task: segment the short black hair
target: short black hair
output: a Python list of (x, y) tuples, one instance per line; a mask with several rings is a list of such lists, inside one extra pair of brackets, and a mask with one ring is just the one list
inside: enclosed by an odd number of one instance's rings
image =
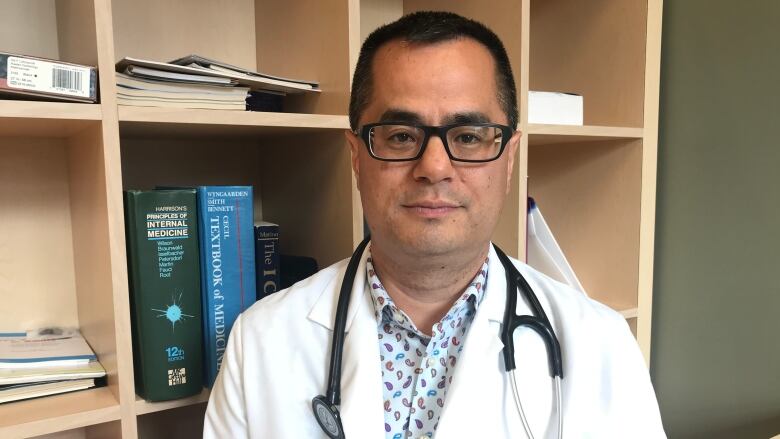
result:
[(421, 11), (406, 15), (394, 22), (382, 26), (372, 32), (363, 43), (354, 72), (349, 108), (349, 119), (351, 128), (356, 131), (360, 116), (368, 104), (371, 96), (373, 83), (372, 70), (373, 60), (378, 49), (388, 42), (398, 40), (411, 43), (431, 44), (463, 38), (470, 38), (480, 43), (488, 49), (496, 64), (496, 83), (498, 91), (497, 96), (499, 104), (506, 115), (510, 126), (514, 129), (517, 125), (518, 117), (516, 98), (516, 88), (508, 56), (502, 43), (495, 33), (481, 23), (450, 12)]

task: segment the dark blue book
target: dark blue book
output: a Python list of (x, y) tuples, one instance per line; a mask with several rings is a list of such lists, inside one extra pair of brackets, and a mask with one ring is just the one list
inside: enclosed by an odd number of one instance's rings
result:
[(238, 315), (256, 301), (255, 266), (255, 257), (253, 237), (253, 198), (251, 186), (202, 186), (197, 188), (200, 240), (203, 305), (204, 355), (204, 384), (209, 388), (213, 385), (222, 362), (230, 330)]
[(279, 290), (280, 286), (279, 238), (279, 225), (267, 222), (260, 222), (255, 224), (254, 228), (255, 240), (257, 288), (257, 301)]

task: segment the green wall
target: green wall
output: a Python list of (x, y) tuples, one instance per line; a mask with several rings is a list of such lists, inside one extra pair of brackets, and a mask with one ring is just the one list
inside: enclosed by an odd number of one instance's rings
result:
[(654, 294), (654, 311), (651, 371), (669, 438), (767, 438), (780, 433), (780, 0), (665, 0), (664, 4)]

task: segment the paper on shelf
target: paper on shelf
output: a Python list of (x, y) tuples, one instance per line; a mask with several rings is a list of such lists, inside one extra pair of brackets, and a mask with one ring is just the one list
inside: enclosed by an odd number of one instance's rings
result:
[(527, 260), (529, 265), (548, 276), (580, 291), (587, 296), (586, 292), (557, 242), (534, 200), (529, 197), (529, 204), (527, 224)]

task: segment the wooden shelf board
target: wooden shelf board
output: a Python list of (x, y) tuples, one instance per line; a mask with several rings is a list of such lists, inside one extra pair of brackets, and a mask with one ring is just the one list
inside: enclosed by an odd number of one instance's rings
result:
[(527, 130), (529, 145), (539, 145), (550, 144), (583, 142), (605, 140), (628, 139), (638, 139), (643, 137), (643, 129), (634, 127), (619, 127), (587, 125), (580, 126), (568, 125), (529, 124)]
[(137, 415), (147, 414), (171, 409), (193, 405), (206, 402), (208, 401), (210, 393), (209, 389), (204, 388), (200, 394), (189, 397), (169, 401), (155, 402), (148, 402), (137, 396), (135, 401)]
[(0, 136), (7, 137), (23, 136), (28, 137), (68, 137), (101, 120), (102, 116), (101, 106), (97, 104), (65, 103), (53, 102), (4, 100), (0, 100)]
[(0, 405), (0, 437), (23, 437), (36, 436), (119, 420), (120, 416), (120, 407), (114, 396), (106, 386), (94, 389), (86, 390), (8, 403)]
[(348, 117), (344, 115), (328, 115), (217, 110), (179, 109), (125, 106), (121, 105), (118, 108), (120, 131), (123, 136), (140, 137), (158, 137), (173, 136), (177, 137), (198, 136), (242, 136), (262, 134), (274, 134), (299, 132), (303, 129), (311, 132), (349, 129)]

